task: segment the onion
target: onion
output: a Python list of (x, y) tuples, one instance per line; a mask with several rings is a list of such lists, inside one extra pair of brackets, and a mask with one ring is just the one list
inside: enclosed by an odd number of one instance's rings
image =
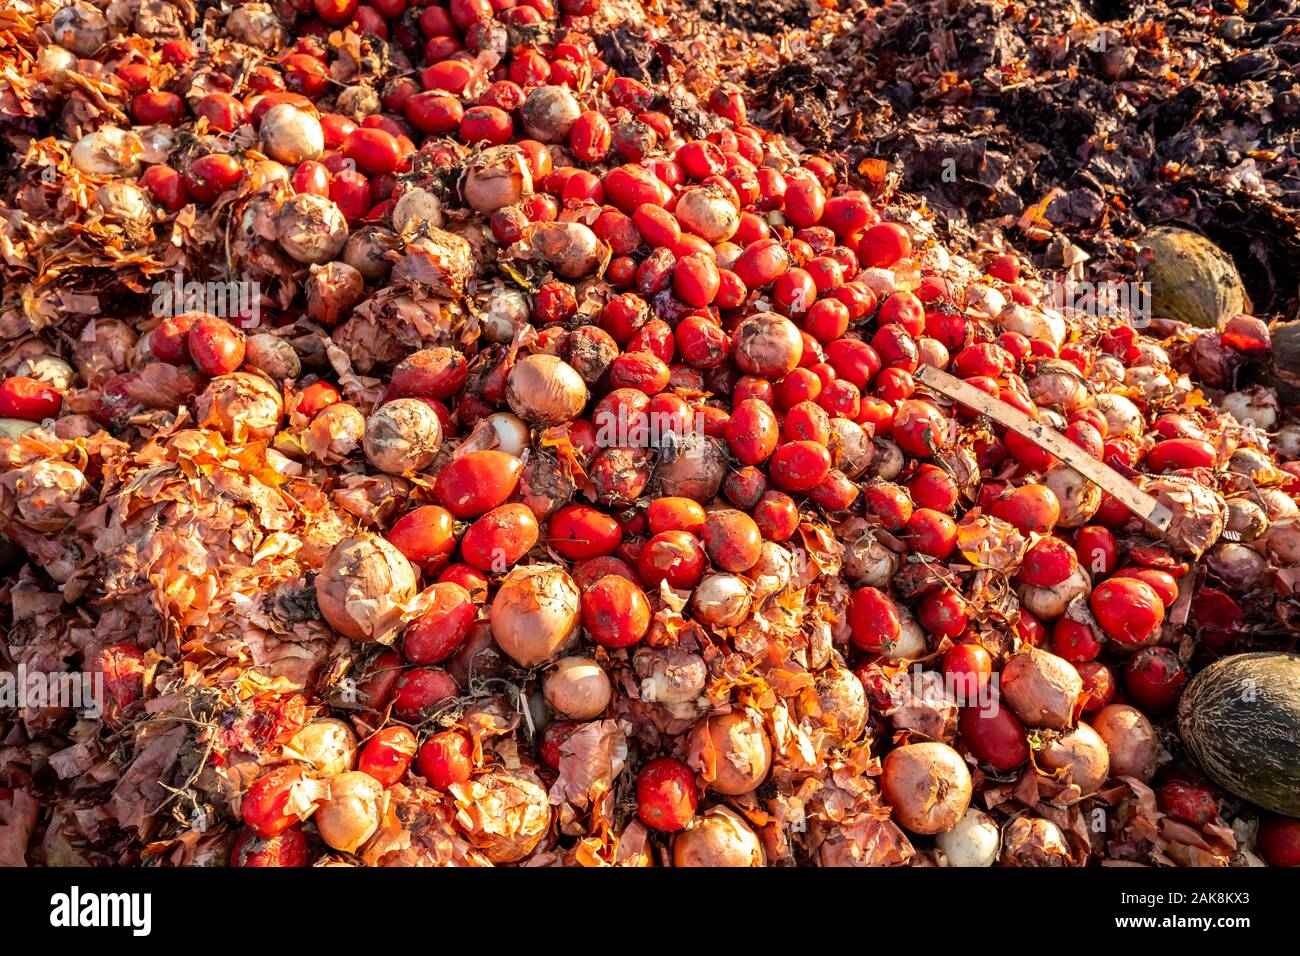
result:
[(688, 763), (699, 772), (710, 789), (724, 795), (734, 796), (752, 792), (765, 780), (771, 766), (772, 748), (760, 714), (747, 708), (705, 718), (698, 722), (690, 734)]
[(559, 565), (518, 565), (508, 573), (492, 602), (489, 615), (493, 637), (504, 652), (520, 666), (533, 667), (548, 661), (567, 645), (576, 632), (580, 616), (580, 593), (572, 578)]
[(951, 358), (949, 351), (939, 340), (922, 335), (917, 341), (918, 358), (921, 363), (931, 365), (937, 368), (944, 369), (949, 365)]
[(83, 57), (91, 57), (111, 38), (110, 26), (103, 13), (88, 3), (76, 2), (59, 8), (49, 22), (49, 33), (58, 44)]
[(519, 457), (530, 444), (530, 433), (527, 424), (519, 417), (511, 413), (501, 412), (492, 414), (485, 420), (495, 434), (497, 441), (497, 450)]
[(407, 559), (388, 541), (374, 534), (363, 533), (342, 540), (331, 550), (315, 580), (316, 599), (322, 616), (334, 630), (355, 641), (389, 643), (404, 623), (398, 604), (414, 597), (417, 589), (416, 575)]
[(1000, 680), (1001, 698), (1018, 718), (1028, 726), (1066, 729), (1073, 723), (1077, 703), (1083, 688), (1078, 672), (1070, 663), (1056, 655), (1029, 647), (1011, 656), (1003, 668)]
[(366, 422), (360, 411), (351, 404), (339, 402), (322, 409), (311, 421), (307, 430), (309, 452), (325, 465), (336, 465), (352, 455), (363, 444)]
[(707, 184), (686, 189), (681, 193), (674, 209), (674, 214), (681, 224), (682, 228), (704, 239), (712, 244), (729, 240), (737, 231), (740, 221), (739, 211), (731, 197), (719, 185)]
[(364, 444), (366, 457), (376, 468), (389, 474), (400, 475), (423, 470), (432, 464), (442, 443), (442, 432), (439, 418), (431, 406), (418, 399), (396, 399), (383, 405), (371, 415), (366, 425)]
[(901, 606), (898, 608), (900, 624), (900, 637), (880, 653), (883, 659), (895, 662), (917, 660), (925, 656), (928, 648), (925, 632), (906, 608)]
[(379, 93), (371, 87), (363, 85), (352, 85), (346, 87), (337, 94), (334, 111), (358, 123), (368, 116), (380, 113), (383, 107)]
[(1274, 447), (1281, 459), (1288, 461), (1300, 460), (1300, 424), (1287, 424), (1282, 426), (1272, 438)]
[(716, 627), (737, 627), (746, 620), (751, 602), (750, 587), (746, 580), (734, 574), (712, 574), (704, 577), (696, 587), (691, 599), (691, 605), (697, 618), (705, 624)]
[(593, 659), (582, 657), (565, 657), (558, 660), (543, 680), (543, 691), (546, 702), (553, 710), (567, 719), (583, 721), (594, 719), (604, 713), (610, 702), (612, 691), (610, 680), (604, 669)]
[(332, 327), (349, 316), (354, 308), (365, 298), (365, 279), (356, 268), (340, 261), (333, 261), (320, 265), (312, 265), (307, 282), (307, 316), (311, 321)]
[(856, 539), (845, 534), (843, 541), (846, 547), (843, 556), (843, 572), (848, 581), (858, 587), (868, 586), (882, 588), (887, 586), (899, 569), (902, 557), (878, 540), (865, 524), (862, 532)]
[(890, 805), (893, 818), (903, 827), (917, 834), (938, 834), (952, 829), (965, 813), (969, 805), (972, 789), (970, 773), (960, 755), (950, 746), (935, 741), (897, 747), (890, 751), (884, 760), (881, 778), (881, 793), (886, 803)]
[(1088, 397), (1088, 388), (1079, 370), (1071, 363), (1060, 360), (1049, 359), (1037, 363), (1026, 382), (1030, 396), (1037, 405), (1059, 407), (1068, 413), (1083, 404)]
[(536, 88), (529, 93), (520, 110), (524, 128), (528, 136), (543, 143), (558, 143), (567, 139), (574, 125), (583, 111), (573, 94), (564, 86), (544, 85)]
[(702, 503), (710, 502), (717, 494), (727, 472), (727, 459), (721, 443), (714, 439), (707, 438), (701, 441), (693, 441), (670, 460), (668, 456), (662, 457), (652, 473), (659, 486), (660, 495), (686, 497)]
[(581, 278), (594, 272), (600, 263), (606, 248), (590, 228), (580, 222), (539, 222), (530, 226), (527, 236), (529, 243), (546, 264), (550, 265), (560, 276), (569, 279)]
[(570, 421), (580, 415), (588, 399), (587, 387), (580, 374), (556, 355), (534, 354), (521, 358), (510, 372), (506, 386), (506, 397), (511, 408), (522, 420), (535, 425), (555, 425)]
[(987, 814), (970, 806), (951, 829), (936, 836), (935, 843), (949, 867), (991, 867), (997, 858), (1000, 842), (1000, 833), (996, 824)]
[(38, 354), (24, 358), (15, 368), (13, 374), (33, 378), (45, 383), (62, 392), (69, 390), (74, 384), (75, 372), (70, 364), (57, 356), (49, 354)]
[(71, 159), (79, 171), (87, 175), (134, 178), (140, 174), (142, 167), (140, 160), (144, 151), (143, 144), (135, 133), (110, 126), (104, 126), (81, 137), (71, 151)]
[(204, 426), (215, 426), (224, 437), (236, 442), (268, 440), (274, 437), (280, 426), (283, 410), (281, 392), (261, 376), (243, 372), (236, 372), (215, 378), (195, 401), (196, 416)]
[(1270, 521), (1275, 521), (1285, 517), (1300, 513), (1300, 507), (1290, 495), (1278, 488), (1266, 488), (1258, 490), (1258, 496), (1269, 517)]
[(1005, 331), (1017, 332), (1031, 339), (1050, 343), (1058, 350), (1065, 340), (1067, 330), (1065, 320), (1057, 314), (1029, 308), (1012, 302), (1006, 305), (999, 314), (998, 322)]
[(334, 849), (349, 853), (354, 852), (377, 831), (380, 821), (380, 802), (384, 791), (382, 785), (368, 774), (351, 770), (333, 777), (329, 781), (329, 796), (319, 805), (314, 817), (317, 830), (322, 840)]
[[(62, 531), (80, 511), (79, 502), (90, 488), (82, 471), (71, 464), (55, 459), (38, 459), (30, 465), (4, 473), (0, 479), (0, 483), (14, 502), (21, 523), (32, 530), (50, 533)], [(34, 422), (25, 422), (24, 431), (40, 426)]]
[(1085, 796), (1100, 788), (1108, 777), (1110, 764), (1107, 746), (1099, 735), (1087, 724), (1081, 723), (1072, 730), (1060, 735), (1050, 736), (1045, 745), (1038, 753), (1037, 759), (1040, 764), (1053, 771), (1066, 770), (1068, 782), (1076, 784)]
[(787, 318), (772, 312), (759, 312), (744, 319), (737, 328), (734, 337), (734, 361), (742, 372), (777, 380), (798, 366), (803, 354), (803, 341), (798, 327)]
[(488, 215), (504, 207), (513, 205), (533, 194), (532, 176), (522, 150), (513, 144), (489, 148), (476, 156), (467, 165), (461, 187), (462, 196), (468, 205), (481, 214)]
[(861, 271), (856, 278), (868, 286), (878, 299), (883, 299), (897, 291), (897, 282), (895, 274), (890, 268), (872, 267)]
[(385, 278), (392, 269), (393, 262), (387, 254), (398, 246), (397, 236), (387, 229), (377, 226), (369, 226), (351, 234), (347, 239), (342, 252), (342, 261), (356, 269), (367, 281), (377, 282)]
[(1001, 865), (1012, 867), (1061, 867), (1070, 865), (1071, 854), (1063, 833), (1056, 824), (1042, 818), (1017, 817), (1008, 823), (1003, 833), (1000, 861)]
[(280, 336), (269, 333), (258, 333), (248, 338), (245, 343), (244, 367), (261, 372), (274, 381), (282, 383), (286, 379), (297, 378), (301, 371), (301, 360), (297, 352), (289, 342)]
[(870, 465), (875, 455), (875, 447), (862, 427), (846, 418), (837, 417), (831, 420), (831, 437), (827, 447), (832, 456), (832, 465), (850, 479), (854, 479), (863, 474)]
[(1223, 411), (1231, 415), (1244, 425), (1250, 425), (1266, 431), (1271, 431), (1275, 428), (1280, 415), (1280, 408), (1276, 392), (1258, 386), (1242, 391), (1232, 392), (1225, 396), (1220, 406)]
[(402, 194), (392, 209), (391, 216), (394, 229), (399, 233), (404, 233), (413, 228), (418, 228), (426, 224), (435, 228), (442, 228), (445, 220), (441, 200), (431, 191), (420, 188), (412, 188)]
[(1047, 470), (1041, 482), (1054, 492), (1059, 503), (1060, 509), (1057, 525), (1064, 528), (1080, 527), (1088, 522), (1101, 506), (1103, 496), (1101, 488), (1065, 463), (1058, 463)]
[(1264, 538), (1264, 544), (1267, 555), (1279, 566), (1293, 566), (1300, 565), (1300, 516), (1288, 515), (1278, 519), (1270, 526)]
[(357, 746), (357, 738), (351, 727), (344, 721), (334, 718), (323, 718), (308, 723), (294, 735), (285, 749), (285, 755), (309, 763), (321, 777), (333, 777), (350, 770), (354, 764)]
[(1260, 554), (1246, 545), (1229, 542), (1220, 542), (1213, 546), (1205, 555), (1205, 562), (1209, 572), (1220, 579), (1230, 590), (1245, 591), (1257, 585), (1268, 566), (1267, 560)]
[(1095, 401), (1096, 406), (1106, 419), (1108, 427), (1108, 437), (1113, 438), (1126, 435), (1139, 438), (1145, 430), (1145, 423), (1140, 411), (1134, 403), (1123, 396), (1107, 393), (1097, 394)]
[(1093, 716), (1092, 725), (1109, 752), (1110, 772), (1114, 777), (1133, 777), (1145, 783), (1152, 779), (1163, 755), (1155, 730), (1148, 719), (1136, 708), (1121, 704), (1110, 704)]
[(348, 237), (347, 223), (338, 207), (329, 199), (305, 193), (288, 198), (277, 212), (275, 218), (276, 238), (282, 248), (295, 260), (303, 264), (323, 263), (334, 259), (342, 249)]
[(837, 743), (846, 744), (858, 739), (865, 728), (868, 715), (866, 694), (860, 679), (851, 671), (836, 659), (816, 673), (814, 688), (817, 696), (817, 708), (807, 708), (808, 700), (803, 698), (804, 709), (813, 711), (805, 715), (815, 724), (830, 732)]
[(485, 310), (479, 318), (483, 336), (490, 342), (509, 343), (522, 328), (530, 323), (530, 308), (527, 298), (521, 291), (497, 284), (489, 294)]
[(40, 49), (37, 60), (39, 70), (47, 79), (50, 85), (56, 89), (60, 89), (68, 82), (68, 73), (77, 67), (77, 56), (67, 49), (56, 44), (51, 43), (43, 45)]
[(1239, 535), (1242, 541), (1252, 541), (1258, 538), (1269, 528), (1269, 518), (1264, 509), (1252, 499), (1241, 497), (1226, 499), (1227, 515), (1225, 529)]
[(255, 2), (244, 4), (235, 8), (227, 18), (224, 27), (226, 33), (243, 43), (268, 51), (278, 49), (285, 44), (286, 38), (285, 30), (271, 6), (265, 3)]
[(1087, 573), (1081, 566), (1077, 566), (1065, 580), (1050, 587), (1041, 587), (1021, 583), (1016, 590), (1022, 606), (1037, 618), (1044, 621), (1053, 621), (1065, 615), (1070, 603), (1078, 597), (1086, 597), (1091, 591), (1090, 579)]
[(457, 822), (475, 847), (479, 848), (494, 864), (517, 862), (533, 851), (547, 834), (551, 824), (551, 813), (546, 790), (532, 770), (521, 768), (514, 770), (493, 768), (466, 783), (451, 785), (457, 804)]
[(115, 181), (100, 187), (95, 194), (95, 202), (105, 215), (129, 222), (152, 221), (152, 205), (141, 188), (130, 182), (122, 181)]
[(280, 103), (270, 108), (263, 117), (260, 125), (259, 136), (263, 151), (271, 158), (285, 164), (294, 164), (319, 158), (324, 150), (324, 135), (319, 119), (314, 115), (290, 103)]
[(673, 846), (673, 864), (678, 867), (761, 867), (765, 865), (765, 856), (760, 839), (740, 816), (728, 807), (716, 805), (692, 819), (685, 829), (676, 836)]
[(979, 317), (991, 320), (998, 317), (1008, 302), (1002, 292), (990, 286), (976, 282), (967, 286), (965, 291), (967, 312)]

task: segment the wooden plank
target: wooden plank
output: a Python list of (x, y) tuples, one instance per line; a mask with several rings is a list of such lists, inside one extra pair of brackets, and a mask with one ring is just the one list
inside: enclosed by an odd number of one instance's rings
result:
[(1124, 505), (1133, 513), (1163, 534), (1167, 534), (1172, 520), (1172, 512), (1109, 466), (1094, 458), (1058, 432), (1032, 419), (1014, 407), (963, 381), (930, 365), (923, 365), (915, 374), (915, 379), (926, 386), (988, 417), (1042, 448), (1086, 477)]

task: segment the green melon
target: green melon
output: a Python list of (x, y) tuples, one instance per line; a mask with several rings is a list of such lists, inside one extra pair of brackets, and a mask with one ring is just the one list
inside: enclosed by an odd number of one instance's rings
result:
[(1198, 233), (1176, 227), (1163, 226), (1147, 231), (1139, 244), (1151, 250), (1152, 259), (1145, 272), (1146, 280), (1150, 283), (1151, 307), (1154, 316), (1183, 321), (1200, 328), (1215, 328), (1234, 315), (1251, 312), (1251, 304), (1237, 269), (1231, 258), (1213, 242)]
[(1204, 772), (1223, 788), (1266, 809), (1288, 816), (1300, 817), (1300, 654), (1259, 652), (1225, 657), (1201, 671), (1186, 688), (1179, 703), (1178, 720), (1181, 737)]

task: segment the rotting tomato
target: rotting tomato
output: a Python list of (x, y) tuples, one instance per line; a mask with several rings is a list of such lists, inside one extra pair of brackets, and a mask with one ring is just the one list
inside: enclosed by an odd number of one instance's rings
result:
[(596, 643), (611, 649), (628, 647), (641, 640), (649, 629), (651, 617), (650, 605), (643, 590), (623, 576), (609, 575), (598, 580), (583, 593), (581, 603), (583, 625)]
[(671, 757), (661, 757), (647, 763), (637, 777), (636, 792), (639, 818), (648, 826), (658, 831), (671, 832), (682, 830), (695, 815), (698, 802), (698, 793), (694, 771), (683, 762)]

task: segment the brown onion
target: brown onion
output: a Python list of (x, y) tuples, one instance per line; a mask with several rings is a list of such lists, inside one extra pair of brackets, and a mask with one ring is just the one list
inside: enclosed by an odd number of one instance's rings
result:
[(397, 236), (389, 230), (378, 226), (370, 226), (350, 234), (342, 251), (342, 261), (356, 269), (367, 281), (377, 282), (385, 278), (391, 271), (393, 263), (387, 254), (398, 246)]
[(728, 807), (716, 805), (692, 819), (685, 829), (676, 836), (673, 846), (673, 864), (678, 867), (761, 867), (765, 865), (765, 857), (761, 841), (744, 819)]
[(1075, 528), (1087, 523), (1100, 507), (1103, 497), (1101, 488), (1065, 463), (1059, 463), (1048, 469), (1041, 482), (1052, 490), (1058, 499), (1060, 510), (1057, 526), (1065, 528)]
[(1017, 867), (1061, 867), (1070, 865), (1071, 857), (1069, 847), (1061, 830), (1052, 822), (1042, 818), (1017, 817), (1009, 822), (1003, 832), (1002, 848), (999, 860), (1002, 866)]
[(580, 594), (576, 584), (564, 569), (556, 565), (523, 565), (510, 570), (493, 599), (489, 614), (493, 637), (504, 652), (520, 666), (534, 667), (551, 659), (568, 644), (576, 632), (580, 617)]
[(272, 439), (279, 429), (283, 410), (281, 392), (259, 375), (243, 372), (236, 372), (215, 378), (195, 401), (196, 414), (201, 424), (214, 426), (228, 439), (238, 442)]
[(335, 204), (327, 198), (304, 193), (296, 195), (286, 200), (275, 215), (276, 238), (282, 248), (295, 260), (303, 264), (324, 263), (336, 258), (348, 238), (348, 228), (344, 216)]
[(335, 465), (349, 457), (362, 445), (366, 428), (366, 419), (352, 404), (340, 402), (323, 408), (312, 420), (307, 429), (308, 451), (324, 464)]
[(706, 718), (697, 723), (690, 736), (688, 761), (702, 776), (708, 787), (718, 793), (734, 796), (751, 792), (765, 780), (771, 765), (772, 748), (760, 714), (747, 708)]
[(290, 165), (319, 158), (324, 150), (324, 135), (319, 119), (314, 115), (290, 103), (279, 103), (268, 110), (262, 119), (259, 131), (260, 142), (266, 155), (279, 162)]
[(307, 282), (307, 315), (310, 320), (331, 327), (349, 316), (355, 307), (365, 296), (365, 279), (356, 268), (340, 261), (334, 261), (319, 265), (312, 265)]
[(705, 504), (716, 496), (727, 473), (727, 459), (721, 443), (715, 439), (707, 438), (701, 441), (693, 441), (671, 458), (665, 454), (653, 471), (653, 477), (658, 484), (660, 495), (686, 497)]
[(522, 859), (534, 850), (546, 835), (551, 825), (551, 813), (546, 790), (532, 770), (522, 767), (515, 770), (493, 768), (466, 783), (452, 785), (457, 807), (457, 822), (475, 847), (479, 848), (494, 863), (511, 863)]
[(350, 725), (338, 718), (324, 718), (312, 721), (301, 728), (285, 747), (285, 755), (307, 763), (322, 777), (332, 777), (350, 770), (354, 764), (357, 747), (357, 738)]
[(1091, 591), (1090, 577), (1082, 567), (1076, 567), (1064, 581), (1049, 587), (1041, 587), (1022, 583), (1016, 590), (1023, 608), (1042, 621), (1053, 621), (1065, 615), (1070, 603), (1078, 597), (1086, 597)]
[(380, 821), (380, 802), (384, 792), (382, 785), (368, 774), (357, 771), (349, 771), (333, 777), (328, 781), (329, 795), (319, 806), (313, 818), (321, 839), (332, 848), (349, 853), (354, 852), (377, 831)]
[(1265, 549), (1269, 557), (1279, 566), (1300, 566), (1300, 516), (1286, 515), (1273, 522), (1264, 538)]
[(582, 113), (581, 107), (574, 96), (566, 87), (555, 85), (543, 85), (534, 89), (529, 93), (520, 110), (524, 128), (528, 136), (543, 143), (558, 143), (567, 139), (574, 125)]
[(301, 359), (297, 352), (288, 341), (280, 336), (269, 333), (259, 333), (249, 337), (245, 343), (244, 367), (261, 372), (274, 381), (282, 382), (286, 379), (297, 378), (302, 369)]
[(555, 711), (566, 719), (584, 721), (593, 719), (601, 715), (609, 705), (612, 692), (610, 680), (604, 669), (593, 659), (582, 657), (565, 657), (558, 660), (543, 680), (543, 693), (547, 704)]
[(401, 475), (425, 469), (433, 462), (442, 443), (441, 421), (431, 406), (417, 399), (396, 399), (383, 405), (370, 416), (365, 428), (364, 447), (367, 458), (376, 468), (389, 474)]
[(882, 797), (891, 807), (893, 818), (903, 827), (917, 834), (937, 834), (951, 829), (961, 818), (968, 808), (972, 791), (971, 776), (961, 756), (951, 746), (936, 742), (926, 742), (896, 748), (890, 751), (883, 764), (881, 783)]
[(1110, 773), (1116, 777), (1133, 777), (1145, 783), (1152, 779), (1161, 761), (1163, 754), (1155, 729), (1147, 718), (1137, 708), (1120, 704), (1110, 704), (1092, 717), (1092, 724), (1097, 734), (1104, 742), (1109, 753)]
[(734, 338), (734, 361), (742, 372), (777, 380), (798, 366), (803, 354), (803, 341), (797, 326), (788, 319), (774, 312), (759, 312), (743, 320), (737, 328)]
[(315, 589), (318, 606), (326, 622), (341, 635), (362, 642), (390, 642), (404, 624), (403, 615), (397, 605), (414, 597), (417, 589), (416, 575), (407, 559), (388, 541), (374, 534), (362, 533), (341, 541), (331, 550), (315, 580)]
[(745, 579), (733, 574), (711, 574), (704, 577), (695, 588), (691, 598), (691, 605), (697, 619), (706, 624), (717, 627), (735, 627), (744, 622), (748, 615), (751, 601), (749, 585)]
[(729, 240), (737, 231), (740, 220), (739, 211), (727, 192), (717, 184), (707, 184), (685, 189), (679, 197), (673, 212), (683, 229), (700, 237), (712, 244)]
[(540, 222), (531, 226), (527, 234), (528, 242), (545, 263), (553, 267), (557, 274), (568, 279), (582, 278), (594, 272), (600, 263), (606, 248), (589, 227), (579, 222)]
[(1070, 727), (1073, 722), (1077, 703), (1083, 688), (1078, 672), (1070, 663), (1055, 655), (1029, 646), (1012, 656), (1003, 667), (1000, 680), (1001, 698), (1021, 721), (1029, 726), (1062, 729)]
[(570, 421), (580, 415), (588, 399), (587, 387), (580, 374), (556, 355), (534, 354), (521, 358), (511, 371), (507, 380), (506, 397), (511, 408), (522, 420), (535, 425), (555, 425)]
[(426, 225), (436, 228), (443, 228), (445, 220), (441, 200), (431, 191), (420, 188), (412, 188), (402, 194), (392, 209), (391, 218), (395, 230), (399, 233), (404, 233), (410, 228), (417, 228)]
[(467, 166), (461, 186), (461, 192), (467, 204), (481, 214), (488, 215), (504, 207), (513, 205), (533, 194), (532, 176), (522, 150), (513, 144), (488, 148), (473, 158)]
[(229, 35), (246, 44), (268, 51), (280, 48), (286, 41), (285, 29), (270, 4), (258, 2), (244, 4), (235, 8), (226, 19), (224, 29)]
[(1081, 722), (1072, 730), (1066, 733), (1050, 737), (1037, 756), (1038, 763), (1052, 771), (1066, 770), (1068, 782), (1076, 784), (1085, 796), (1100, 788), (1108, 777), (1110, 766), (1109, 756), (1106, 744), (1090, 726)]

